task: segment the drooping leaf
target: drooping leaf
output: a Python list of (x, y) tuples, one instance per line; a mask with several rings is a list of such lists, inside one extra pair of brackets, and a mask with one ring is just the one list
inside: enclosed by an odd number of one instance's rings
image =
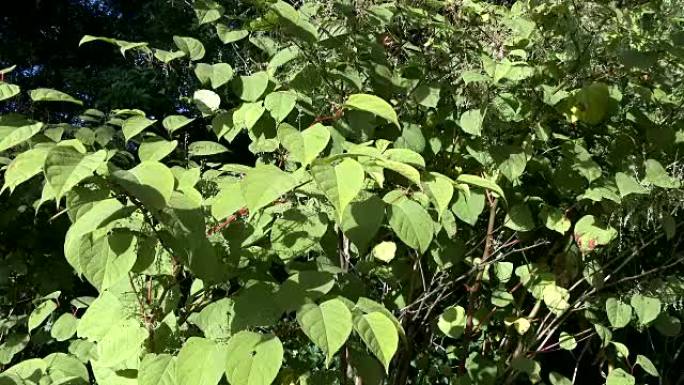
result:
[(276, 377), (282, 364), (283, 356), (283, 348), (281, 342), (276, 336), (268, 334), (262, 334), (246, 331), (242, 331), (232, 337), (228, 342), (226, 349), (227, 360), (225, 363), (225, 369), (226, 377), (231, 385), (270, 385)]
[(377, 311), (355, 317), (354, 320), (354, 329), (368, 348), (383, 365), (385, 369), (386, 373), (388, 373), (390, 363), (397, 350), (399, 337), (396, 329), (391, 319), (381, 312)]
[(431, 242), (434, 235), (432, 220), (430, 216), (424, 208), (418, 203), (409, 199), (399, 199), (398, 201), (391, 204), (389, 208), (389, 216), (388, 221), (391, 228), (399, 238), (403, 242), (410, 247), (417, 250), (421, 253), (426, 252)]
[(496, 193), (502, 200), (506, 201), (504, 193), (500, 186), (488, 179), (474, 175), (466, 174), (462, 174), (458, 176), (457, 181), (458, 182), (483, 188), (492, 192)]
[(323, 352), (326, 356), (326, 366), (329, 366), (335, 353), (344, 345), (352, 330), (352, 314), (344, 303), (336, 299), (332, 299), (318, 305), (314, 304), (307, 304), (301, 307), (297, 312), (297, 321), (304, 332)]
[(318, 186), (335, 208), (340, 221), (348, 204), (357, 196), (363, 187), (364, 177), (364, 171), (362, 166), (356, 161), (347, 157), (346, 159), (334, 166), (329, 161), (317, 161), (312, 164), (311, 171), (312, 176)]
[(92, 154), (84, 155), (71, 147), (65, 146), (56, 146), (49, 151), (46, 158), (44, 166), (45, 177), (53, 192), (57, 201), (80, 182), (89, 177), (104, 163), (107, 155), (106, 151), (102, 150)]
[(73, 103), (79, 105), (83, 105), (83, 102), (63, 92), (52, 89), (44, 88), (39, 88), (30, 91), (29, 94), (33, 102), (66, 102)]
[(609, 226), (602, 226), (597, 223), (593, 215), (585, 215), (576, 223), (574, 228), (575, 240), (582, 251), (587, 252), (592, 251), (595, 247), (605, 245), (611, 242), (617, 234), (616, 230)]
[(366, 94), (354, 94), (349, 96), (343, 106), (343, 107), (367, 112), (380, 117), (399, 127), (398, 116), (390, 104), (378, 96)]

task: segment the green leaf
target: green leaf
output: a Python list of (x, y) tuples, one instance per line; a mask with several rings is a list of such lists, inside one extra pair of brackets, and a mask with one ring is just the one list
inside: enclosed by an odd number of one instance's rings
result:
[(420, 85), (414, 90), (413, 95), (414, 99), (421, 105), (428, 108), (436, 108), (440, 99), (440, 89), (441, 88), (427, 85)]
[(188, 147), (188, 152), (191, 157), (210, 156), (219, 154), (229, 152), (228, 148), (219, 143), (211, 141), (197, 141), (191, 143)]
[(611, 370), (606, 379), (606, 385), (635, 385), (635, 378), (631, 375), (622, 369), (619, 368)]
[(549, 375), (549, 382), (553, 385), (573, 385), (571, 380), (557, 372), (551, 372)]
[(657, 161), (649, 158), (646, 162), (646, 173), (645, 182), (649, 183), (658, 187), (665, 188), (679, 188), (681, 184), (679, 180), (668, 175), (668, 174), (664, 167)]
[(199, 1), (196, 1), (193, 8), (198, 19), (199, 26), (208, 23), (212, 23), (220, 19), (223, 14), (225, 10), (224, 7), (214, 1), (203, 0)]
[(112, 174), (112, 179), (126, 191), (150, 208), (161, 209), (166, 207), (174, 190), (175, 179), (170, 169), (161, 163), (153, 161), (143, 161), (134, 168), (128, 171), (122, 170), (117, 171)]
[(52, 326), (51, 331), (51, 336), (58, 341), (64, 341), (69, 339), (74, 336), (77, 330), (79, 320), (75, 316), (70, 313), (64, 313), (58, 318)]
[(570, 228), (572, 224), (571, 222), (560, 209), (550, 206), (544, 205), (540, 213), (540, 217), (543, 222), (548, 229), (555, 231), (561, 234), (565, 234)]
[(277, 300), (278, 304), (284, 312), (289, 312), (297, 310), (309, 301), (315, 300), (326, 294), (332, 290), (335, 284), (335, 278), (331, 273), (318, 271), (301, 271), (292, 275), (281, 285), (277, 295)]
[(126, 141), (130, 140), (139, 134), (147, 128), (156, 122), (156, 120), (147, 119), (146, 117), (142, 116), (134, 116), (125, 120), (122, 125), (122, 129)]
[(225, 363), (225, 369), (226, 377), (231, 385), (270, 385), (276, 377), (282, 364), (283, 356), (283, 348), (281, 342), (276, 336), (269, 334), (262, 334), (246, 331), (242, 331), (233, 336), (228, 342), (226, 349), (227, 353), (227, 360)]
[(65, 146), (56, 146), (50, 150), (46, 158), (44, 166), (45, 177), (52, 190), (57, 201), (80, 182), (89, 177), (102, 165), (104, 165), (107, 154), (106, 150), (101, 150), (95, 153), (84, 155), (71, 147)]
[(359, 193), (362, 189), (364, 184), (364, 171), (362, 166), (356, 161), (347, 157), (346, 159), (334, 166), (328, 161), (316, 161), (312, 164), (311, 171), (313, 178), (318, 186), (335, 208), (340, 221), (347, 206)]
[(249, 35), (249, 32), (245, 30), (233, 30), (229, 29), (226, 25), (218, 23), (216, 26), (216, 31), (219, 38), (223, 44), (227, 44), (236, 42), (243, 39)]
[(640, 325), (647, 325), (657, 318), (661, 311), (661, 301), (657, 298), (645, 296), (638, 294), (634, 294), (631, 298), (630, 303), (636, 314)]
[(484, 117), (480, 110), (481, 109), (472, 109), (464, 112), (460, 117), (459, 124), (462, 130), (467, 133), (471, 135), (477, 136), (481, 136), (482, 128)]
[(607, 317), (608, 317), (609, 321), (614, 328), (621, 328), (626, 326), (630, 322), (632, 315), (632, 307), (628, 304), (627, 304), (616, 298), (612, 297), (607, 299), (605, 304)]
[(621, 197), (623, 198), (631, 194), (648, 194), (649, 190), (641, 185), (639, 183), (635, 178), (621, 172), (620, 172), (615, 175), (615, 181)]
[(645, 356), (641, 355), (637, 355), (636, 361), (636, 365), (640, 365), (645, 372), (653, 376), (658, 377), (659, 377), (659, 374), (657, 369), (650, 359)]
[(251, 130), (261, 118), (265, 110), (261, 102), (256, 103), (244, 103), (234, 112), (233, 117), (233, 122), (236, 129), (240, 130), (244, 128)]
[(154, 56), (159, 60), (164, 63), (168, 63), (174, 60), (185, 56), (186, 54), (185, 52), (181, 51), (168, 51), (159, 49), (155, 49), (154, 52)]
[(85, 313), (78, 322), (77, 331), (77, 337), (97, 342), (104, 338), (113, 326), (125, 320), (127, 316), (123, 305), (115, 295), (108, 291), (104, 291), (90, 304)]
[(531, 231), (534, 227), (534, 221), (531, 212), (529, 208), (526, 204), (518, 204), (511, 207), (504, 221), (504, 226), (511, 229), (515, 231)]
[(255, 213), (260, 209), (269, 205), (294, 188), (298, 181), (291, 175), (272, 165), (257, 165), (257, 167), (248, 171), (245, 177), (240, 184), (242, 193), (247, 207), (251, 213)]
[(27, 181), (42, 171), (44, 163), (51, 146), (40, 146), (18, 154), (13, 161), (9, 165), (5, 171), (4, 176), (4, 185), (0, 193), (9, 187), (11, 193), (19, 185)]
[(439, 329), (447, 336), (456, 339), (460, 338), (465, 331), (466, 323), (466, 313), (464, 308), (460, 306), (447, 307), (440, 316), (437, 324)]
[(67, 102), (76, 104), (83, 105), (83, 102), (63, 92), (51, 89), (43, 88), (39, 88), (30, 91), (29, 93), (30, 97), (33, 102)]
[(396, 243), (389, 241), (383, 241), (378, 244), (373, 248), (372, 253), (373, 257), (387, 263), (391, 262), (395, 257), (397, 247)]
[(575, 349), (577, 347), (577, 343), (573, 335), (570, 334), (566, 332), (561, 332), (559, 339), (559, 345), (561, 349), (568, 350), (570, 351)]
[(182, 115), (171, 115), (164, 118), (162, 122), (163, 127), (171, 134), (189, 124), (195, 120), (194, 118), (188, 118)]
[(138, 148), (138, 155), (142, 163), (143, 162), (155, 162), (163, 159), (174, 151), (178, 144), (177, 140), (169, 141), (157, 136), (145, 139)]
[(311, 163), (326, 147), (330, 139), (330, 131), (324, 126), (320, 124), (313, 125), (301, 132), (287, 123), (282, 123), (278, 128), (278, 139), (282, 145), (290, 153), (289, 159), (300, 163), (305, 166)]
[(457, 182), (479, 187), (480, 187), (493, 192), (497, 194), (502, 200), (506, 201), (504, 193), (500, 186), (493, 182), (489, 180), (475, 175), (466, 174), (462, 174), (457, 177)]
[(193, 96), (193, 100), (197, 107), (204, 116), (208, 116), (214, 113), (219, 108), (221, 101), (219, 95), (214, 92), (210, 90), (201, 89), (194, 92)]
[(352, 330), (352, 314), (344, 303), (337, 299), (332, 299), (318, 305), (314, 304), (307, 304), (301, 307), (297, 312), (297, 321), (304, 332), (314, 344), (320, 348), (326, 356), (326, 367), (328, 367), (332, 361), (334, 354), (344, 345)]
[(388, 373), (389, 365), (393, 357), (397, 350), (399, 337), (396, 329), (391, 319), (381, 312), (377, 311), (354, 317), (354, 329), (369, 349), (378, 359), (384, 366), (386, 373)]
[(412, 200), (404, 198), (390, 205), (389, 224), (399, 239), (411, 248), (418, 250), (421, 254), (426, 252), (432, 240), (434, 234), (432, 219), (426, 210), (418, 203)]
[(485, 203), (485, 197), (482, 192), (475, 190), (470, 190), (469, 195), (459, 190), (456, 202), (451, 207), (452, 212), (460, 219), (471, 226), (475, 225), (479, 216), (484, 209)]
[[(176, 380), (178, 384), (209, 385), (217, 385), (221, 379), (224, 372), (226, 357), (226, 351), (216, 343), (207, 339), (196, 337), (190, 337), (183, 345), (178, 355), (176, 363)], [(233, 385), (237, 384), (230, 381)]]
[(194, 73), (202, 84), (210, 83), (213, 89), (217, 89), (230, 81), (234, 75), (234, 70), (229, 64), (225, 63), (208, 64), (204, 63), (198, 63), (195, 68)]
[(41, 325), (50, 315), (57, 307), (56, 302), (49, 300), (43, 302), (34, 309), (29, 316), (28, 321), (28, 329), (29, 333), (34, 329)]
[(100, 291), (102, 291), (112, 286), (127, 275), (135, 263), (136, 259), (136, 238), (128, 231), (115, 231), (110, 234), (105, 231), (97, 231), (86, 235), (82, 238), (81, 245), (79, 252), (79, 264), (82, 269), (81, 273), (88, 279), (88, 281)]
[(176, 358), (168, 354), (154, 354), (150, 353), (145, 355), (142, 360), (138, 372), (138, 381), (139, 385), (176, 385)]
[(669, 337), (674, 337), (678, 335), (681, 331), (681, 321), (677, 318), (669, 315), (663, 312), (659, 315), (654, 324), (655, 328), (664, 336)]
[(211, 208), (211, 212), (215, 219), (221, 220), (233, 214), (240, 209), (246, 206), (245, 200), (242, 194), (240, 183), (235, 182), (227, 185), (224, 185), (214, 199)]
[(617, 235), (617, 231), (609, 226), (602, 227), (597, 224), (593, 215), (585, 215), (575, 224), (574, 231), (575, 241), (583, 252), (593, 251), (596, 246), (606, 245), (612, 241)]
[(140, 325), (138, 321), (133, 319), (129, 319), (113, 326), (102, 339), (98, 342), (97, 347), (98, 363), (104, 366), (113, 367), (132, 357), (138, 357), (149, 334), (146, 328)]
[(264, 105), (271, 115), (276, 121), (278, 123), (282, 122), (290, 113), (294, 108), (296, 104), (297, 98), (295, 94), (291, 92), (280, 91), (278, 92), (274, 92), (267, 95), (264, 100)]
[(205, 54), (205, 49), (203, 45), (200, 41), (196, 39), (191, 37), (173, 36), (173, 40), (177, 47), (187, 55), (191, 61), (195, 61), (199, 60), (203, 58)]
[(373, 195), (364, 200), (355, 201), (349, 204), (345, 210), (340, 224), (344, 233), (355, 246), (360, 253), (365, 253), (370, 242), (375, 236), (380, 228), (385, 217), (385, 203), (378, 197)]
[(54, 384), (75, 384), (84, 385), (90, 383), (88, 371), (85, 365), (77, 358), (71, 355), (57, 352), (48, 355), (43, 359), (47, 365), (47, 371)]
[(454, 192), (453, 182), (448, 178), (440, 174), (433, 172), (422, 179), (422, 185), (424, 190), (428, 195), (433, 203), (438, 214), (438, 218), (441, 218), (443, 212), (448, 209), (451, 200)]
[(0, 82), (0, 101), (2, 101), (13, 97), (20, 93), (20, 87), (16, 85), (8, 83)]
[[(271, 231), (271, 248), (282, 260), (288, 260), (298, 256), (304, 255), (316, 248), (319, 244), (328, 227), (328, 221), (325, 215), (315, 210), (308, 210), (293, 208), (283, 213), (282, 217), (278, 218), (273, 224)], [(292, 235), (297, 233), (297, 237)]]
[(400, 127), (396, 113), (390, 104), (378, 96), (366, 94), (354, 94), (349, 96), (343, 107), (367, 112), (380, 117), (394, 124), (398, 127)]
[(420, 177), (420, 173), (417, 169), (410, 165), (400, 162), (382, 159), (374, 159), (372, 163), (384, 168), (389, 169), (403, 176), (416, 185), (420, 185), (421, 181)]
[(281, 23), (286, 31), (292, 34), (302, 38), (310, 42), (314, 42), (318, 40), (318, 33), (316, 27), (308, 21), (306, 20), (305, 16), (300, 13), (289, 4), (281, 0), (279, 0), (270, 6), (279, 17)]
[(36, 123), (23, 125), (18, 127), (13, 127), (9, 129), (6, 135), (2, 136), (2, 131), (0, 131), (0, 152), (3, 152), (28, 140), (38, 133), (44, 127), (43, 123), (37, 122)]
[(511, 359), (511, 367), (519, 371), (528, 375), (530, 382), (534, 384), (542, 380), (540, 376), (541, 369), (541, 365), (536, 361), (521, 355)]
[(248, 102), (256, 102), (263, 94), (266, 90), (269, 84), (269, 77), (268, 73), (264, 71), (260, 71), (248, 76), (240, 76), (239, 78), (235, 78), (231, 84), (233, 92), (241, 99)]
[(212, 302), (202, 309), (197, 318), (193, 321), (202, 331), (205, 337), (215, 340), (222, 340), (230, 337), (233, 332), (232, 321), (235, 315), (234, 304), (233, 300), (227, 298), (223, 298), (218, 301)]

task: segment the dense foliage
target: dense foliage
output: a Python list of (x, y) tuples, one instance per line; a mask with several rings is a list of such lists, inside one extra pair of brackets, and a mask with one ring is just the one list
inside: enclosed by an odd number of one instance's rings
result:
[(70, 62), (67, 89), (42, 88), (28, 82), (24, 62), (0, 71), (0, 153), (2, 194), (0, 200), (0, 384), (201, 385), (346, 384), (678, 384), (684, 382), (680, 318), (684, 317), (682, 232), (684, 197), (680, 151), (684, 149), (684, 9), (678, 1), (518, 1), (513, 4), (472, 0), (374, 1), (198, 1), (151, 2), (148, 41), (133, 40), (142, 30), (114, 30), (111, 36), (82, 36), (79, 46), (103, 65), (124, 60), (130, 71), (83, 69), (94, 80), (80, 76), (77, 61)]

